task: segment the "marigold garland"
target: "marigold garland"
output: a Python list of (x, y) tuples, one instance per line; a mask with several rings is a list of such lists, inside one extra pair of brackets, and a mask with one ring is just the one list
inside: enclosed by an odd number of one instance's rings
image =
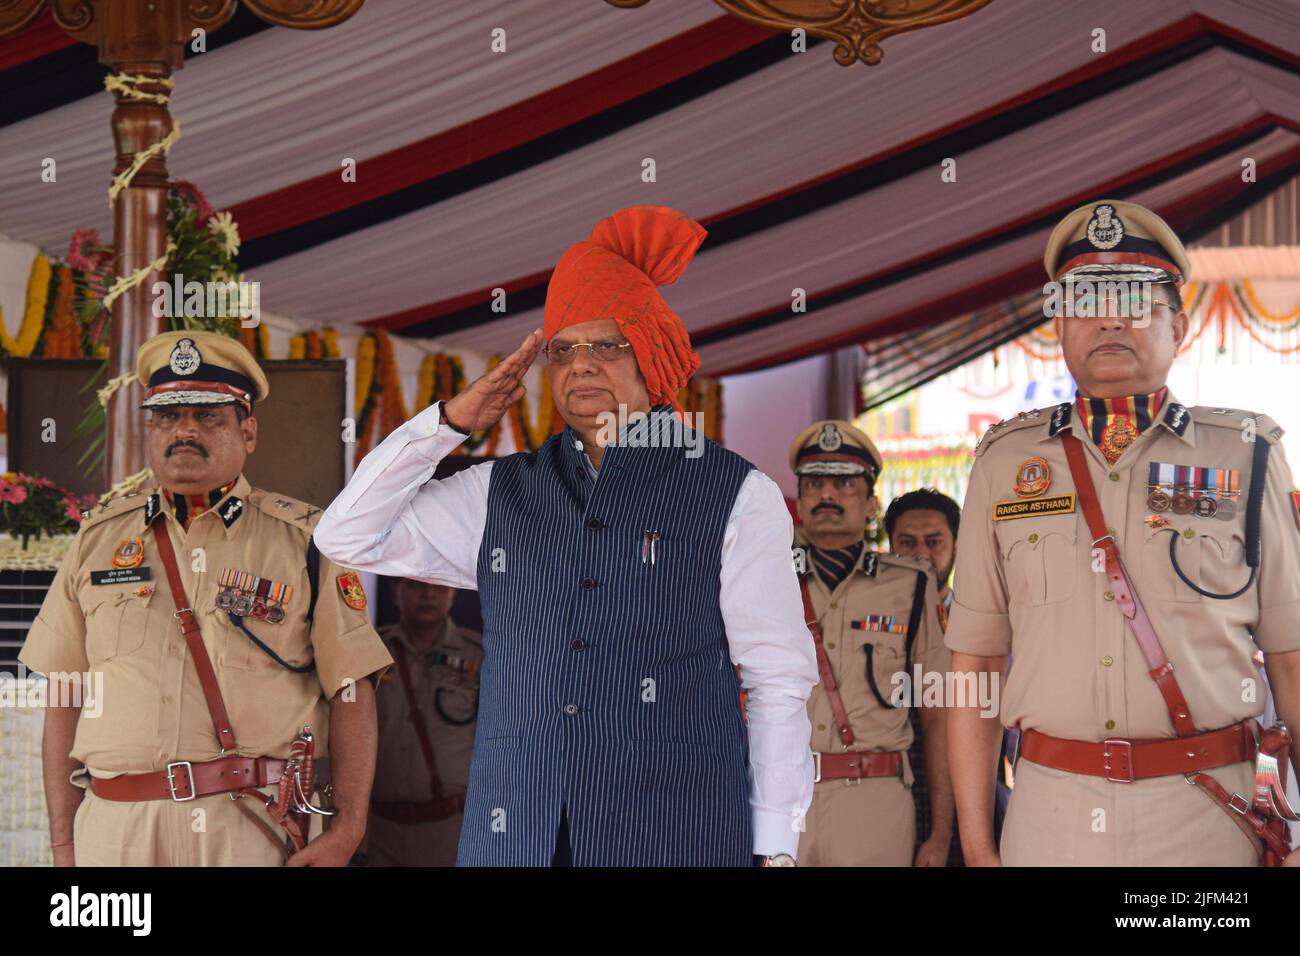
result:
[(16, 339), (9, 336), (0, 312), (0, 346), (6, 356), (29, 357), (33, 354), (44, 330), (47, 302), (52, 271), (49, 259), (43, 255), (37, 255), (32, 265), (28, 281), (25, 312)]

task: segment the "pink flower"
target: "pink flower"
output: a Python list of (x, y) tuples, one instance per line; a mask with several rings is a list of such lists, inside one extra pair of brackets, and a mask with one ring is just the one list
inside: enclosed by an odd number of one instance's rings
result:
[(40, 487), (47, 487), (51, 488), (55, 487), (53, 481), (47, 478), (34, 476), (20, 475), (19, 477), (30, 484)]
[(74, 501), (68, 501), (66, 504), (66, 510), (69, 518), (75, 523), (80, 523), (81, 519), (81, 513)]
[(91, 227), (75, 230), (70, 241), (66, 261), (69, 266), (80, 271), (96, 272), (113, 257), (111, 250), (103, 246), (97, 231)]
[(27, 496), (27, 490), (21, 485), (7, 485), (0, 488), (0, 502), (5, 502), (15, 504), (20, 504), (26, 500)]
[(183, 180), (172, 180), (168, 187), (177, 193), (189, 204), (197, 209), (197, 216), (196, 225), (201, 228), (205, 227), (214, 212), (201, 190), (191, 182)]

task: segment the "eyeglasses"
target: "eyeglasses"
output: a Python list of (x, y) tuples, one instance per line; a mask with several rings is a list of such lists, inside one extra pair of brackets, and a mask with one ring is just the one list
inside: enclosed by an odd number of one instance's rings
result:
[(1129, 317), (1149, 315), (1153, 305), (1162, 305), (1176, 312), (1175, 306), (1170, 302), (1139, 291), (1104, 294), (1085, 292), (1066, 296), (1065, 313), (1066, 317), (1085, 318), (1095, 318), (1104, 314), (1110, 317)]
[(580, 349), (587, 348), (590, 354), (603, 361), (610, 362), (617, 360), (623, 354), (622, 350), (631, 348), (631, 343), (607, 340), (593, 343), (587, 342), (548, 344), (544, 350), (551, 365), (570, 365), (575, 359)]

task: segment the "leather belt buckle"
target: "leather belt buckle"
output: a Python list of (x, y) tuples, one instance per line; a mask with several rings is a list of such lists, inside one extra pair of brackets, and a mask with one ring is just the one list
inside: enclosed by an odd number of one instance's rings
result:
[(850, 776), (845, 778), (845, 782), (846, 786), (850, 786), (860, 785), (862, 781), (869, 773), (869, 760), (867, 756), (867, 752), (861, 752), (858, 758), (856, 777)]
[(822, 753), (814, 751), (812, 753), (814, 765), (814, 784), (822, 781)]
[[(1133, 783), (1135, 779), (1132, 752), (1133, 746), (1131, 741), (1118, 738), (1107, 738), (1102, 742), (1103, 748), (1103, 775), (1105, 779), (1111, 782)], [(1121, 769), (1112, 764), (1112, 757), (1117, 757), (1125, 764)], [(1112, 775), (1118, 769), (1126, 775), (1120, 776)]]
[[(167, 764), (166, 776), (170, 792), (170, 798), (175, 802), (187, 802), (195, 799), (197, 795), (192, 765), (190, 761), (180, 761)], [(187, 774), (190, 792), (189, 796), (177, 796), (177, 789), (175, 771), (177, 767), (185, 767)]]
[(1231, 796), (1227, 803), (1227, 807), (1233, 811), (1244, 817), (1251, 808), (1251, 804), (1240, 794), (1234, 792)]

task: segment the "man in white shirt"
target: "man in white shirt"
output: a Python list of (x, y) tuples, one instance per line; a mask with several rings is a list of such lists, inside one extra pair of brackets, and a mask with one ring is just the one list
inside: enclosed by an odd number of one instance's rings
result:
[[(634, 206), (605, 219), (560, 259), (548, 290), (544, 322), (555, 404), (568, 426), (533, 454), (517, 454), (430, 482), (435, 466), (471, 433), (492, 426), (524, 393), (522, 378), (543, 347), (542, 329), (530, 334), (515, 353), (450, 401), (430, 407), (397, 430), (366, 458), (319, 524), (315, 537), (322, 552), (353, 567), (480, 591), (484, 621), (479, 717), (457, 864), (463, 865), (792, 865), (813, 787), (806, 700), (818, 677), (789, 548), (793, 528), (779, 488), (747, 462), (683, 425), (672, 413), (678, 392), (699, 365), (684, 328), (655, 288), (676, 280), (705, 236), (701, 226), (672, 209)], [(735, 664), (748, 691), (747, 723), (742, 719)]]

